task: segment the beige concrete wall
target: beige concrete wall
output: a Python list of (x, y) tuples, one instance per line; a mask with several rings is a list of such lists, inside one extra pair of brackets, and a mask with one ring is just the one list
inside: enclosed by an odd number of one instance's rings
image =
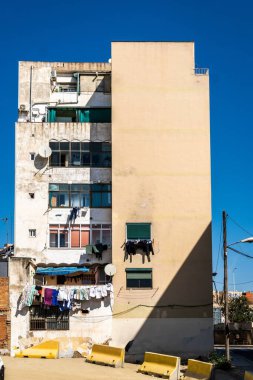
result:
[[(211, 218), (209, 96), (209, 75), (194, 75), (194, 43), (128, 43), (114, 42), (112, 46), (112, 135), (113, 157), (112, 168), (113, 202), (112, 222), (113, 228), (113, 262), (118, 270), (114, 277), (115, 297), (114, 314), (135, 307), (133, 311), (122, 314), (117, 320), (117, 331), (119, 335), (126, 320), (130, 318), (140, 318), (140, 330), (127, 329), (128, 333), (125, 341), (138, 338), (145, 330), (148, 338), (148, 322), (159, 325), (164, 318), (173, 318), (172, 328), (180, 330), (180, 318), (190, 318), (196, 321), (206, 319), (208, 325), (212, 325), (211, 238), (210, 228)], [(151, 263), (142, 264), (140, 255), (133, 256), (133, 262), (124, 261), (124, 253), (121, 247), (125, 239), (125, 222), (152, 222), (155, 255), (151, 257)], [(153, 268), (153, 290), (126, 290), (126, 268), (144, 268)], [(204, 336), (207, 343), (205, 347), (211, 347), (212, 341), (211, 327)], [(168, 336), (162, 331), (158, 337), (169, 350)], [(175, 307), (164, 307), (172, 304), (185, 305), (209, 305), (195, 308)], [(180, 338), (177, 347), (186, 347)], [(149, 307), (137, 307), (140, 303)], [(194, 328), (191, 335), (194, 340), (195, 332)], [(178, 325), (174, 319), (178, 317)]]

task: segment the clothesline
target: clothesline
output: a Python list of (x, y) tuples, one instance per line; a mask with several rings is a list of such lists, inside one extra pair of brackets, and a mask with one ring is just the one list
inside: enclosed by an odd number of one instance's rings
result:
[(102, 299), (109, 296), (113, 302), (113, 285), (109, 283), (105, 285), (100, 285), (80, 286), (76, 287), (66, 286), (43, 286), (31, 285), (27, 284), (24, 289), (21, 295), (21, 299), (19, 305), (19, 309), (21, 310), (25, 307), (30, 307), (35, 300), (45, 307), (56, 306), (62, 311), (71, 309), (73, 304), (74, 303), (82, 301), (88, 301), (91, 299)]

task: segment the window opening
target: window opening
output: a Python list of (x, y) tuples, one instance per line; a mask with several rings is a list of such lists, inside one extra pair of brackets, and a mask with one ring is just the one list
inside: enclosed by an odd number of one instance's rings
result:
[(101, 208), (111, 208), (111, 184), (49, 184), (49, 207), (65, 207), (69, 208), (73, 207), (77, 207), (84, 208), (82, 207)]
[(132, 262), (133, 255), (137, 253), (142, 253), (142, 263), (145, 263), (145, 258), (146, 256), (149, 263), (151, 260), (151, 254), (154, 255), (153, 243), (151, 239), (151, 223), (126, 223), (126, 241), (123, 245), (125, 254), (124, 257), (125, 262), (130, 256), (130, 262)]
[(102, 143), (100, 142), (93, 142), (89, 143), (79, 142), (59, 142), (51, 141), (49, 145), (52, 151), (52, 154), (50, 158), (50, 166), (55, 167), (59, 166), (62, 167), (111, 167), (111, 144), (107, 142)]
[(30, 154), (30, 160), (34, 161), (35, 159), (35, 154), (36, 153), (32, 152)]
[(93, 245), (101, 244), (106, 246), (106, 249), (111, 246), (111, 224), (95, 224), (87, 225), (77, 224), (66, 227), (66, 225), (56, 224), (58, 225), (49, 225), (49, 244), (50, 248), (83, 248), (90, 244)]
[(111, 108), (63, 108), (60, 107), (56, 108), (48, 108), (47, 115), (47, 122), (65, 122), (98, 123), (111, 123)]
[(48, 309), (41, 308), (40, 306), (31, 306), (29, 310), (30, 316), (30, 330), (69, 330), (69, 310), (60, 311), (58, 307), (51, 307)]
[(152, 282), (152, 269), (150, 268), (127, 268), (126, 271), (126, 286), (128, 289), (131, 288), (151, 288), (153, 287)]
[(29, 229), (29, 237), (36, 237), (36, 229)]

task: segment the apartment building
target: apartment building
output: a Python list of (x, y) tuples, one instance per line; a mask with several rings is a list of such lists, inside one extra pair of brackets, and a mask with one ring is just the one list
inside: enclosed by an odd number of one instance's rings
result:
[(194, 42), (113, 42), (110, 60), (106, 63), (19, 62), (19, 116), (16, 127), (15, 242), (15, 254), (10, 263), (10, 298), (12, 317), (12, 347), (18, 346), (20, 337), (30, 339), (68, 337), (70, 341), (76, 337), (89, 338), (94, 342), (126, 347), (128, 358), (134, 360), (149, 350), (163, 353), (200, 354), (207, 353), (212, 347), (211, 210), (210, 175), (209, 77), (207, 69), (195, 69), (194, 56)]

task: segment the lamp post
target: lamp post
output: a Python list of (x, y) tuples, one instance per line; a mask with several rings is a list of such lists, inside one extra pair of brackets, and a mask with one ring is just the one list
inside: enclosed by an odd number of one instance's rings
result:
[(233, 245), (240, 243), (253, 243), (253, 237), (250, 237), (227, 245), (227, 232), (226, 223), (227, 215), (225, 211), (222, 212), (223, 228), (223, 242), (224, 264), (224, 303), (225, 325), (225, 350), (226, 358), (229, 362), (230, 361), (230, 357), (229, 336), (229, 321), (228, 316), (229, 312), (228, 307), (228, 276), (227, 255), (227, 250)]

